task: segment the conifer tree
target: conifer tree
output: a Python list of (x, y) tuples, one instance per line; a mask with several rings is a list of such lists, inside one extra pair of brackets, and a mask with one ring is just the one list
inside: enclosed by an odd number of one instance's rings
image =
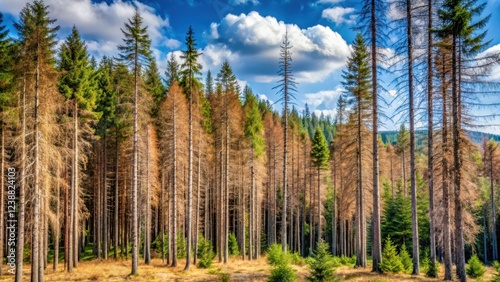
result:
[[(80, 155), (81, 129), (85, 130), (85, 121), (94, 115), (90, 114), (94, 110), (96, 102), (96, 89), (92, 76), (92, 69), (90, 68), (88, 56), (85, 43), (81, 40), (80, 35), (76, 27), (73, 27), (72, 31), (61, 47), (58, 69), (62, 72), (58, 84), (59, 91), (67, 100), (71, 100), (73, 108), (73, 144), (71, 191), (71, 200), (69, 242), (69, 263), (73, 262), (73, 266), (68, 266), (68, 271), (71, 271), (72, 267), (76, 266), (76, 260), (78, 260), (78, 244), (80, 213), (79, 203), (80, 201), (80, 165), (81, 159), (87, 159)], [(107, 249), (105, 240), (104, 249)]]
[(122, 29), (124, 45), (117, 46), (120, 52), (120, 59), (130, 65), (134, 74), (134, 118), (133, 141), (133, 158), (132, 181), (132, 267), (131, 274), (136, 276), (138, 268), (139, 246), (139, 231), (138, 208), (138, 132), (139, 128), (138, 121), (138, 98), (140, 73), (142, 66), (148, 62), (151, 56), (150, 45), (151, 43), (147, 31), (147, 27), (143, 27), (143, 19), (137, 9), (133, 16), (125, 25), (125, 29)]
[(199, 89), (199, 83), (195, 76), (200, 73), (201, 65), (197, 62), (198, 58), (201, 54), (196, 49), (197, 44), (196, 44), (192, 27), (190, 25), (186, 38), (186, 45), (187, 49), (183, 51), (183, 55), (180, 57), (185, 60), (182, 64), (182, 69), (180, 73), (181, 77), (181, 83), (183, 86), (189, 102), (189, 148), (188, 171), (188, 196), (187, 227), (186, 231), (187, 235), (187, 248), (186, 246), (187, 253), (185, 271), (189, 270), (190, 266), (192, 239), (193, 239), (192, 224), (192, 213), (193, 191), (193, 110), (193, 100), (198, 99), (195, 96)]
[(366, 267), (366, 254), (367, 250), (366, 241), (366, 228), (363, 179), (362, 158), (362, 131), (368, 114), (369, 106), (368, 104), (371, 100), (371, 72), (368, 61), (369, 56), (368, 51), (362, 36), (359, 33), (354, 41), (352, 54), (348, 59), (347, 66), (347, 70), (343, 72), (344, 86), (348, 92), (346, 102), (352, 105), (356, 116), (355, 121), (357, 133), (356, 139), (357, 143), (356, 148), (357, 195), (356, 200), (356, 233), (356, 266)]
[(162, 82), (156, 61), (153, 59), (151, 59), (148, 67), (145, 74), (145, 81), (146, 87), (153, 100), (153, 106), (150, 113), (153, 118), (157, 118), (159, 109), (161, 103), (165, 97), (166, 93), (166, 89)]
[[(483, 42), (486, 36), (486, 32), (480, 32), (480, 29), (484, 28), (490, 16), (485, 17), (473, 22), (476, 17), (480, 16), (486, 7), (486, 3), (477, 4), (477, 0), (472, 1), (454, 0), (446, 0), (438, 13), (440, 19), (443, 23), (441, 27), (436, 30), (438, 35), (442, 39), (450, 39), (450, 43), (447, 47), (451, 52), (451, 95), (452, 137), (453, 143), (452, 149), (453, 155), (453, 179), (455, 214), (455, 230), (456, 271), (458, 278), (463, 282), (467, 280), (465, 268), (464, 217), (464, 204), (462, 201), (462, 191), (464, 180), (463, 170), (464, 160), (464, 150), (463, 131), (462, 127), (464, 122), (466, 106), (465, 99), (472, 94), (468, 92), (463, 88), (466, 81), (465, 77), (470, 70), (468, 64), (472, 63), (479, 52), (484, 49), (487, 43)], [(472, 71), (484, 74), (486, 69), (479, 69), (472, 67)], [(477, 80), (475, 85), (469, 81), (467, 87), (477, 87)], [(472, 75), (474, 78), (478, 75)]]
[[(256, 223), (257, 219), (257, 204), (256, 177), (256, 160), (263, 154), (265, 146), (265, 141), (263, 136), (264, 130), (263, 122), (258, 107), (258, 103), (257, 99), (249, 88), (246, 88), (244, 92), (245, 96), (245, 102), (244, 107), (246, 115), (245, 128), (245, 137), (249, 140), (250, 146), (250, 168), (251, 172), (250, 199), (250, 209), (249, 214), (250, 218), (249, 227), (250, 225), (249, 240), (250, 238), (249, 246), (251, 250), (257, 242), (253, 242), (253, 240), (259, 232), (258, 227)], [(242, 252), (245, 252), (245, 239), (243, 236)], [(244, 222), (243, 223), (243, 228), (246, 228)], [(249, 253), (254, 253), (256, 257), (256, 251)], [(243, 220), (245, 216), (243, 211)], [(250, 256), (250, 260), (254, 259)]]
[(319, 125), (316, 129), (313, 139), (311, 140), (312, 144), (311, 157), (313, 165), (317, 168), (318, 176), (318, 182), (317, 193), (318, 201), (317, 205), (318, 209), (318, 230), (317, 237), (318, 235), (317, 243), (321, 242), (321, 233), (322, 229), (321, 224), (321, 205), (322, 207), (321, 198), (321, 170), (327, 169), (328, 165), (329, 155), (329, 151), (327, 143), (322, 131)]
[(294, 98), (294, 94), (296, 91), (296, 82), (292, 72), (291, 64), (292, 62), (292, 51), (291, 53), (292, 46), (288, 36), (288, 30), (286, 30), (285, 36), (281, 46), (278, 74), (281, 78), (273, 89), (278, 89), (278, 93), (281, 95), (280, 99), (284, 105), (283, 110), (283, 123), (284, 133), (283, 137), (284, 142), (283, 153), (283, 200), (282, 217), (281, 234), (282, 250), (285, 254), (287, 251), (287, 228), (288, 186), (287, 179), (288, 175), (287, 170), (287, 158), (288, 154), (287, 150), (288, 144), (288, 126), (289, 104)]
[(178, 63), (175, 58), (174, 54), (172, 52), (171, 54), (168, 61), (167, 69), (165, 70), (166, 80), (166, 88), (169, 89), (173, 83), (175, 81), (180, 82), (179, 71), (180, 73), (180, 67)]
[[(43, 281), (45, 264), (44, 253), (44, 236), (48, 236), (45, 224), (49, 210), (44, 209), (43, 202), (46, 198), (48, 188), (45, 181), (51, 178), (50, 170), (55, 163), (55, 159), (58, 152), (54, 150), (54, 137), (57, 132), (56, 128), (52, 128), (54, 120), (54, 112), (58, 99), (50, 95), (54, 91), (52, 81), (57, 79), (57, 74), (54, 68), (54, 48), (56, 44), (56, 33), (59, 27), (54, 25), (55, 21), (49, 17), (48, 7), (41, 1), (36, 0), (22, 9), (19, 22), (14, 24), (18, 32), (22, 53), (20, 57), (20, 70), (23, 80), (22, 84), (26, 91), (22, 91), (23, 123), (21, 140), (22, 153), (20, 157), (22, 161), (23, 186), (20, 191), (19, 224), (20, 233), (17, 254), (16, 281), (22, 281), (22, 266), (24, 247), (25, 210), (27, 210), (24, 201), (30, 202), (31, 234), (31, 281)], [(33, 103), (26, 103), (28, 99)], [(31, 137), (24, 135), (29, 133)]]

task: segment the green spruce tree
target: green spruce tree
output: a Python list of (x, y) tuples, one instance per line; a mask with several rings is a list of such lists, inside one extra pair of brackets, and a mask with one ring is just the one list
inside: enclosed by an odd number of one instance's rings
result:
[(133, 146), (132, 193), (132, 266), (131, 275), (137, 275), (138, 265), (140, 235), (139, 237), (138, 200), (138, 131), (139, 127), (138, 122), (138, 107), (139, 83), (141, 70), (142, 66), (147, 64), (150, 60), (151, 56), (150, 46), (151, 42), (147, 31), (147, 27), (143, 27), (143, 19), (137, 9), (133, 16), (125, 25), (125, 29), (122, 29), (124, 45), (117, 46), (120, 52), (120, 59), (131, 67), (134, 74), (134, 115)]

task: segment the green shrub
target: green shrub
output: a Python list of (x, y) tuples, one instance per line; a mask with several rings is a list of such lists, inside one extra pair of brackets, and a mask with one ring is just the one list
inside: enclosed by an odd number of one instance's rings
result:
[(268, 282), (292, 282), (296, 281), (296, 275), (292, 268), (286, 264), (279, 264), (278, 266), (274, 267), (271, 271), (271, 275), (268, 280)]
[(409, 273), (411, 273), (413, 269), (413, 264), (412, 259), (409, 254), (408, 252), (405, 244), (403, 244), (400, 251), (399, 256), (404, 268), (404, 272)]
[(349, 257), (344, 255), (343, 255), (339, 257), (340, 264), (342, 265), (353, 266), (356, 262), (356, 256)]
[(308, 278), (309, 281), (318, 282), (328, 282), (336, 280), (335, 273), (335, 268), (340, 265), (337, 264), (335, 259), (328, 253), (329, 245), (325, 242), (321, 240), (318, 244), (316, 250), (313, 255), (311, 260), (308, 261), (310, 271), (310, 275)]
[(473, 278), (479, 278), (483, 276), (486, 271), (486, 270), (482, 263), (477, 256), (478, 255), (474, 255), (469, 259), (468, 264), (466, 271), (467, 275), (468, 275)]
[(427, 277), (436, 278), (438, 277), (440, 266), (438, 261), (435, 262), (435, 265), (433, 265), (431, 260), (426, 256), (422, 261), (423, 271)]
[(229, 233), (228, 240), (228, 246), (229, 250), (228, 251), (230, 256), (237, 256), (241, 253), (239, 253), (239, 249), (237, 239), (234, 233)]
[(219, 275), (219, 277), (218, 282), (230, 282), (230, 274), (225, 272), (221, 272)]
[(489, 281), (494, 282), (500, 282), (500, 263), (498, 261), (494, 261), (496, 262), (493, 262), (493, 266), (496, 270), (497, 272), (495, 276)]
[(181, 232), (179, 232), (177, 238), (176, 243), (177, 241), (177, 257), (178, 259), (182, 259), (186, 258), (186, 239), (183, 237)]
[(289, 259), (292, 264), (301, 266), (304, 265), (305, 262), (303, 256), (302, 258), (298, 252), (293, 252), (295, 253), (288, 253)]
[(385, 273), (398, 273), (402, 271), (403, 271), (404, 267), (399, 256), (397, 255), (396, 248), (392, 243), (390, 239), (390, 237), (389, 236), (386, 240), (385, 247), (383, 250), (383, 257), (382, 262), (380, 265), (380, 269)]
[(212, 264), (215, 254), (213, 250), (213, 247), (210, 241), (205, 239), (202, 235), (200, 235), (198, 245), (198, 251), (197, 256), (199, 260), (197, 266), (200, 268), (210, 268)]
[(273, 244), (268, 248), (267, 253), (267, 262), (271, 265), (275, 266), (282, 265), (287, 265), (289, 262), (290, 257), (286, 255), (282, 250), (282, 246), (279, 244)]

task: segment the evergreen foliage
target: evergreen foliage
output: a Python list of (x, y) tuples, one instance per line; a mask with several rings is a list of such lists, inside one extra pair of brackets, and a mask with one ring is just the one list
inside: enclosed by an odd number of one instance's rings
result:
[(387, 237), (383, 251), (382, 258), (382, 262), (380, 265), (380, 269), (385, 273), (399, 273), (403, 271), (404, 270), (404, 266), (400, 258), (397, 253), (396, 247), (393, 244), (390, 238), (391, 237)]
[(468, 266), (467, 264), (466, 271), (467, 275), (468, 275), (473, 278), (479, 278), (483, 276), (485, 274), (486, 270), (482, 262), (481, 262), (476, 254), (474, 254), (468, 261)]
[(403, 271), (407, 273), (411, 273), (412, 272), (413, 264), (412, 259), (409, 254), (408, 252), (405, 244), (404, 243), (401, 247), (399, 254), (399, 256), (404, 268)]
[(311, 156), (313, 165), (319, 169), (326, 169), (328, 164), (329, 156), (329, 152), (328, 145), (321, 129), (317, 126), (314, 136), (312, 140), (312, 145)]
[(234, 233), (230, 232), (228, 236), (229, 254), (229, 255), (234, 256), (239, 256), (239, 251), (237, 239)]
[(328, 253), (329, 246), (327, 242), (322, 241), (317, 244), (316, 250), (310, 260), (308, 260), (308, 263), (310, 271), (310, 275), (307, 279), (314, 282), (319, 282), (336, 281), (335, 273), (335, 269), (338, 265), (331, 254)]
[(202, 235), (199, 236), (198, 245), (198, 251), (197, 256), (199, 260), (197, 266), (200, 268), (210, 268), (214, 259), (215, 255), (212, 244), (209, 240), (205, 239)]

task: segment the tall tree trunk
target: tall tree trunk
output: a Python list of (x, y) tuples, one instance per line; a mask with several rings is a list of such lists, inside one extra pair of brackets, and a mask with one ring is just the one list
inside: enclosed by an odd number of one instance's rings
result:
[(498, 259), (497, 235), (496, 232), (496, 216), (495, 195), (494, 183), (493, 172), (493, 151), (491, 151), (490, 156), (490, 169), (489, 174), (490, 172), (490, 195), (492, 219), (491, 223), (492, 233), (491, 242), (492, 240), (492, 261), (497, 261)]
[(229, 216), (229, 171), (230, 163), (229, 165), (230, 142), (230, 138), (229, 115), (229, 94), (226, 89), (226, 101), (225, 108), (226, 115), (225, 119), (226, 132), (225, 165), (224, 194), (224, 211), (223, 213), (225, 217), (224, 220), (224, 229), (223, 233), (224, 235), (223, 239), (224, 243), (224, 263), (226, 264), (228, 260), (228, 250)]
[(363, 182), (362, 157), (362, 145), (361, 120), (362, 122), (361, 113), (361, 99), (358, 94), (357, 109), (357, 148), (356, 152), (357, 162), (357, 178), (357, 191), (358, 195), (357, 200), (357, 213), (356, 220), (357, 218), (356, 238), (357, 242), (356, 244), (357, 248), (356, 253), (356, 267), (366, 267), (366, 235), (365, 216)]
[(56, 191), (56, 217), (54, 229), (54, 256), (53, 267), (53, 271), (56, 271), (58, 267), (59, 255), (59, 251), (60, 229), (60, 179), (59, 181), (60, 173), (60, 167), (58, 164), (57, 168)]
[(145, 264), (150, 266), (151, 260), (150, 246), (151, 240), (151, 215), (150, 192), (150, 178), (149, 174), (150, 168), (150, 137), (151, 139), (149, 125), (147, 129), (146, 152), (146, 194), (145, 219), (144, 246), (144, 251), (143, 249), (144, 254)]
[(287, 178), (287, 155), (288, 137), (287, 139), (288, 131), (288, 82), (287, 82), (289, 78), (287, 77), (288, 73), (288, 61), (286, 61), (285, 66), (285, 77), (284, 79), (285, 83), (284, 90), (285, 94), (284, 96), (285, 100), (284, 107), (284, 142), (283, 165), (283, 202), (281, 234), (282, 250), (285, 254), (287, 251), (287, 199), (288, 195), (287, 194), (288, 187)]
[(184, 271), (190, 270), (191, 259), (192, 233), (192, 218), (193, 186), (193, 101), (194, 97), (193, 92), (192, 70), (189, 68), (189, 77), (190, 81), (189, 90), (190, 94), (189, 101), (189, 144), (188, 167), (188, 192), (187, 215), (187, 235), (186, 258), (186, 263)]
[(321, 170), (319, 166), (318, 169), (318, 180), (317, 184), (318, 184), (317, 190), (318, 194), (317, 196), (318, 204), (318, 226), (317, 243), (318, 245), (321, 241), (321, 235), (322, 231), (321, 222), (321, 205), (322, 207), (321, 198), (321, 184), (320, 186), (321, 180)]
[(78, 102), (76, 98), (74, 100), (74, 130), (73, 135), (74, 141), (73, 164), (73, 169), (72, 173), (73, 177), (73, 215), (73, 224), (72, 228), (73, 234), (73, 242), (71, 242), (73, 245), (73, 266), (77, 268), (79, 255), (78, 240), (79, 204), (79, 166), (79, 158), (78, 135)]
[(18, 243), (16, 247), (16, 267), (15, 282), (22, 282), (22, 276), (24, 252), (25, 224), (25, 212), (26, 208), (25, 199), (26, 179), (25, 181), (26, 173), (26, 105), (26, 72), (23, 75), (23, 88), (21, 94), (22, 95), (21, 102), (21, 150), (20, 177), (19, 196), (18, 219)]
[(444, 55), (443, 55), (441, 84), (442, 88), (443, 111), (442, 118), (442, 144), (443, 148), (442, 165), (442, 179), (443, 207), (444, 211), (443, 220), (443, 241), (444, 263), (445, 269), (444, 280), (452, 280), (452, 264), (451, 241), (450, 213), (449, 186), (448, 182), (450, 177), (449, 172), (447, 156), (449, 155), (448, 146), (448, 119), (447, 106), (448, 100), (446, 90), (446, 61)]
[(107, 196), (107, 135), (108, 134), (104, 133), (103, 142), (103, 187), (102, 185), (103, 193), (103, 201), (102, 206), (103, 212), (102, 216), (103, 220), (103, 256), (107, 261), (108, 255), (108, 236), (109, 228), (108, 223), (107, 208), (107, 204), (108, 200)]
[(461, 183), (462, 177), (461, 173), (462, 165), (461, 148), (460, 144), (461, 122), (460, 111), (461, 105), (459, 89), (461, 81), (458, 77), (457, 69), (461, 68), (461, 63), (458, 55), (460, 46), (458, 41), (461, 41), (453, 34), (452, 53), (452, 109), (453, 143), (453, 149), (454, 163), (453, 167), (454, 173), (454, 190), (455, 212), (455, 229), (456, 251), (457, 258), (456, 267), (456, 273), (461, 282), (467, 281), (467, 278), (465, 270), (465, 256), (463, 232), (463, 221), (461, 195)]
[(39, 128), (39, 116), (38, 112), (39, 108), (39, 63), (37, 59), (36, 65), (35, 76), (34, 116), (34, 156), (34, 162), (33, 167), (34, 173), (33, 202), (33, 216), (31, 261), (31, 281), (36, 282), (43, 281), (40, 276), (41, 271), (43, 275), (43, 267), (39, 267), (44, 264), (40, 262), (40, 202), (41, 194), (39, 172), (39, 136), (38, 132)]
[(428, 28), (427, 33), (428, 37), (427, 54), (428, 54), (427, 61), (427, 91), (428, 109), (427, 107), (428, 115), (428, 156), (428, 183), (429, 199), (430, 245), (430, 261), (433, 268), (436, 268), (436, 240), (435, 229), (434, 206), (434, 154), (433, 117), (433, 73), (433, 37), (432, 33), (433, 25), (433, 0), (428, 0)]
[(131, 275), (137, 275), (138, 270), (139, 248), (139, 230), (138, 207), (138, 86), (139, 71), (138, 56), (138, 44), (136, 43), (134, 58), (134, 114), (133, 137), (133, 160), (132, 183), (132, 210), (131, 208), (132, 216), (132, 266)]
[[(116, 132), (115, 151), (115, 191), (114, 196), (115, 200), (114, 215), (114, 256), (116, 260), (118, 257), (118, 252), (119, 230), (119, 161), (118, 132)], [(117, 127), (116, 130), (118, 130)]]
[[(173, 152), (172, 161), (173, 162), (172, 169), (172, 175), (171, 179), (172, 187), (172, 203), (171, 208), (169, 202), (169, 207), (172, 212), (171, 220), (172, 224), (172, 234), (169, 235), (169, 240), (171, 241), (172, 249), (172, 262), (171, 266), (176, 268), (177, 264), (177, 211), (178, 213), (177, 204), (177, 148), (176, 143), (177, 143), (176, 120), (176, 102), (175, 98), (177, 94), (175, 94), (174, 97), (172, 113), (172, 137), (173, 143), (172, 154)], [(170, 211), (169, 216), (170, 218)]]
[(199, 129), (198, 144), (198, 159), (197, 180), (197, 185), (196, 212), (195, 218), (194, 239), (194, 259), (193, 263), (196, 265), (197, 264), (198, 242), (199, 232), (200, 210), (200, 202), (201, 194), (200, 196), (201, 176), (201, 129)]
[(378, 100), (377, 51), (377, 31), (376, 0), (371, 0), (370, 30), (371, 42), (371, 57), (372, 79), (372, 138), (373, 146), (372, 150), (373, 168), (373, 220), (372, 225), (373, 229), (372, 246), (373, 266), (371, 271), (380, 272), (379, 265), (382, 261), (381, 233), (380, 220), (380, 200), (379, 177), (379, 164), (378, 141)]
[(254, 178), (254, 164), (253, 155), (254, 153), (252, 145), (251, 147), (251, 154), (250, 158), (251, 162), (251, 184), (249, 196), (249, 260), (252, 260), (254, 256), (253, 255), (253, 250), (254, 242), (253, 238), (254, 228), (254, 219), (253, 215), (255, 211), (254, 211), (253, 207), (254, 183), (255, 179)]
[(409, 98), (410, 132), (410, 175), (412, 218), (412, 235), (413, 257), (413, 268), (412, 275), (420, 275), (419, 262), (419, 242), (418, 225), (417, 202), (416, 171), (416, 159), (415, 152), (416, 148), (415, 141), (415, 114), (414, 89), (413, 66), (413, 43), (412, 20), (412, 7), (411, 0), (406, 0), (407, 26), (407, 44), (408, 76)]

